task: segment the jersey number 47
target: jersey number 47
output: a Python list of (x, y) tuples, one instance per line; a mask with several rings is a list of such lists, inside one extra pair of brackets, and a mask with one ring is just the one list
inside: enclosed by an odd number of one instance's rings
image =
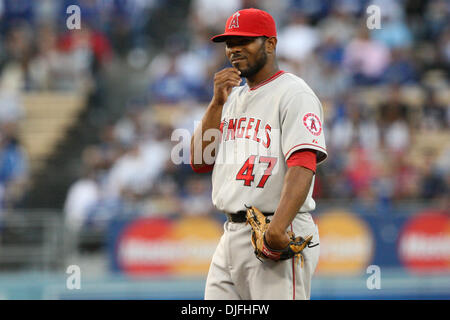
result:
[[(250, 187), (255, 177), (253, 173), (254, 165), (256, 162), (257, 155), (251, 155), (244, 164), (238, 172), (236, 176), (236, 180), (244, 180), (244, 185)], [(277, 158), (273, 157), (259, 156), (259, 163), (267, 163), (268, 165), (264, 172), (264, 173), (257, 186), (257, 188), (264, 188), (265, 185), (272, 172), (272, 171), (275, 166), (277, 162)]]

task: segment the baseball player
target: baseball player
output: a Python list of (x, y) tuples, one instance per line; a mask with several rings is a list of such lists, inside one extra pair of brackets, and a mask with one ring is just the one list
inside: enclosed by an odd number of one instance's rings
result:
[[(195, 172), (207, 172), (212, 170), (212, 200), (215, 207), (226, 214), (227, 220), (224, 225), (224, 233), (213, 256), (206, 282), (205, 299), (310, 299), (311, 279), (319, 258), (319, 233), (310, 213), (316, 208), (312, 195), (316, 166), (327, 158), (323, 127), (323, 113), (321, 103), (308, 85), (300, 77), (278, 69), (276, 57), (277, 34), (274, 19), (267, 12), (252, 8), (238, 11), (228, 18), (224, 33), (213, 37), (213, 42), (225, 42), (225, 52), (232, 66), (216, 73), (214, 77), (214, 95), (204, 115), (191, 140), (191, 166)], [(204, 137), (204, 133), (211, 129), (220, 130), (220, 134), (213, 140)], [(246, 84), (241, 86), (241, 78), (246, 78)]]

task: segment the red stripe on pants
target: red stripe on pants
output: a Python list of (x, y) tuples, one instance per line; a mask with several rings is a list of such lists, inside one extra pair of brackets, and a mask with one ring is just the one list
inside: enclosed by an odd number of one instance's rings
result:
[[(293, 300), (295, 300), (295, 257), (293, 257), (292, 260), (292, 264), (293, 280)], [(293, 232), (293, 228), (292, 223), (290, 224), (291, 228), (291, 232)]]

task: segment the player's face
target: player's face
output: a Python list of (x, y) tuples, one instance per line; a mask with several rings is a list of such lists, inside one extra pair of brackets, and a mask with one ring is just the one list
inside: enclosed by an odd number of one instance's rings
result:
[(265, 39), (260, 37), (245, 37), (237, 36), (235, 37), (230, 37), (225, 41), (226, 47), (226, 55), (233, 66), (241, 72), (241, 77), (245, 77), (247, 78), (251, 77), (260, 71), (264, 67), (267, 62), (267, 54), (265, 48)]

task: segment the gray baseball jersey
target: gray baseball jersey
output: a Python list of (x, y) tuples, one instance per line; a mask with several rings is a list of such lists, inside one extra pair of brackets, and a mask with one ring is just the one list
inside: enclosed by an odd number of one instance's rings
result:
[[(212, 202), (218, 210), (229, 213), (245, 210), (245, 205), (252, 205), (264, 212), (275, 212), (279, 202), (286, 172), (288, 168), (286, 162), (292, 153), (301, 149), (312, 149), (317, 151), (317, 164), (323, 162), (327, 156), (323, 127), (323, 111), (320, 101), (308, 85), (300, 78), (290, 73), (280, 71), (270, 78), (251, 89), (246, 85), (234, 88), (223, 107), (221, 128), (222, 134), (212, 175)], [(309, 212), (315, 209), (315, 203), (312, 197), (314, 177), (309, 192), (300, 212)]]

